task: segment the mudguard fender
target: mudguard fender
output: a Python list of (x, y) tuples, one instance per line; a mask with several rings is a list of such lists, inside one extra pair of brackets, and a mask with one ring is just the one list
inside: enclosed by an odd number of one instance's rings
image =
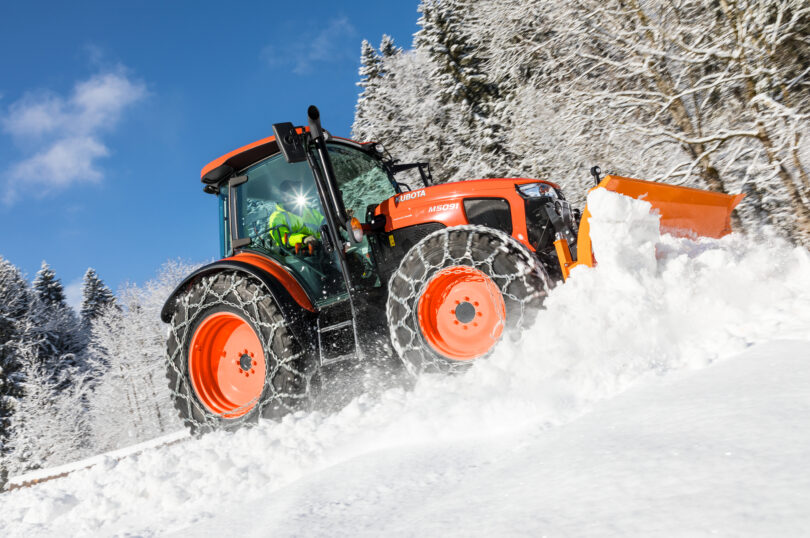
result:
[[(314, 344), (315, 309), (302, 288), (283, 268), (263, 257), (251, 254), (240, 254), (234, 257), (222, 259), (199, 268), (187, 276), (174, 290), (165, 302), (160, 315), (162, 321), (166, 323), (170, 322), (180, 296), (202, 277), (222, 271), (235, 271), (247, 274), (257, 279), (276, 302), (293, 336), (305, 350)], [(279, 271), (284, 271), (287, 277), (283, 284), (280, 277)], [(285, 285), (294, 288), (289, 290)]]

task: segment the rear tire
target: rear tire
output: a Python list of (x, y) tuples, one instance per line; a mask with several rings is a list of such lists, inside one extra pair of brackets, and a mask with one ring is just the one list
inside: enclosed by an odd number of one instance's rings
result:
[(246, 424), (256, 423), (259, 417), (277, 419), (291, 412), (308, 407), (310, 393), (311, 363), (287, 330), (285, 321), (272, 297), (264, 291), (258, 281), (235, 272), (222, 272), (202, 278), (179, 298), (172, 320), (167, 341), (167, 379), (180, 417), (195, 435), (219, 429), (234, 430)]
[(475, 360), (489, 355), (504, 335), (516, 340), (523, 329), (530, 327), (547, 294), (550, 281), (543, 267), (523, 245), (502, 232), (481, 226), (460, 226), (436, 232), (424, 238), (408, 252), (389, 281), (387, 313), (393, 347), (411, 374), (418, 375), (423, 372), (451, 372), (465, 370)]

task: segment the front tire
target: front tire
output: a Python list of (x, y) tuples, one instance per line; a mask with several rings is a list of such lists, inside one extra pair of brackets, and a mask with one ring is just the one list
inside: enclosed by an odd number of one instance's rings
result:
[(307, 407), (309, 400), (311, 374), (306, 356), (289, 333), (284, 320), (273, 298), (265, 292), (258, 281), (236, 272), (221, 272), (202, 278), (180, 297), (172, 319), (167, 344), (167, 379), (180, 417), (193, 433), (198, 434), (220, 429), (234, 430), (243, 425), (257, 422), (259, 417), (277, 419), (290, 412)]
[(522, 330), (530, 326), (549, 289), (549, 279), (543, 267), (525, 247), (503, 232), (480, 226), (460, 226), (436, 232), (424, 238), (409, 251), (390, 280), (387, 313), (393, 347), (411, 374), (418, 375), (423, 372), (451, 372), (465, 369), (475, 360), (490, 354), (504, 335), (519, 336)]

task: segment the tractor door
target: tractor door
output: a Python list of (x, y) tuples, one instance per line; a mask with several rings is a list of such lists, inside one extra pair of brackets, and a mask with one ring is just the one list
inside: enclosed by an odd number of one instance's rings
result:
[[(349, 319), (353, 320), (355, 333), (363, 336), (358, 344), (364, 356), (380, 357), (388, 335), (385, 310), (387, 287), (379, 274), (369, 236), (365, 234), (360, 242), (351, 241), (345, 229), (340, 228), (339, 232), (344, 248), (345, 265), (351, 285), (354, 315), (347, 311), (346, 315), (351, 317), (342, 322), (347, 331), (351, 328), (348, 323)], [(397, 193), (391, 179), (379, 159), (367, 152), (362, 146), (336, 141), (325, 143), (335, 181), (334, 188), (338, 191), (347, 216), (366, 223), (369, 207), (374, 207)], [(319, 172), (323, 172), (322, 163), (318, 161)], [(342, 318), (338, 312), (334, 320)], [(340, 306), (336, 305), (332, 310), (338, 310)]]
[[(306, 160), (312, 172), (317, 194), (324, 208), (325, 225), (322, 235), (336, 254), (337, 265), (344, 280), (344, 289), (349, 289), (345, 301), (337, 301), (320, 310), (318, 332), (323, 364), (348, 358), (350, 348), (359, 357), (379, 356), (380, 349), (376, 342), (385, 341), (385, 288), (378, 274), (367, 239), (354, 232), (356, 220), (366, 220), (366, 209), (371, 203), (375, 205), (394, 195), (396, 190), (380, 161), (367, 153), (361, 145), (331, 140), (321, 127), (319, 111), (312, 105), (308, 111), (309, 131), (294, 127), (291, 123), (273, 124), (275, 136), (287, 164), (297, 164)], [(324, 350), (330, 350), (328, 358), (323, 356)]]
[(312, 171), (306, 162), (288, 163), (279, 153), (247, 168), (229, 182), (223, 206), (230, 209), (228, 250), (254, 251), (272, 259), (287, 269), (303, 287), (318, 311), (316, 332), (320, 364), (325, 365), (356, 357), (356, 348), (354, 324), (344, 278), (336, 250), (328, 250), (324, 244), (325, 220), (323, 206), (319, 198)]
[(230, 180), (227, 192), (227, 206), (230, 210), (228, 250), (255, 251), (276, 261), (288, 270), (303, 287), (314, 305), (320, 307), (345, 298), (347, 293), (335, 252), (327, 252), (322, 246), (323, 209), (317, 194), (313, 176), (306, 163), (288, 163), (279, 153), (249, 167)]

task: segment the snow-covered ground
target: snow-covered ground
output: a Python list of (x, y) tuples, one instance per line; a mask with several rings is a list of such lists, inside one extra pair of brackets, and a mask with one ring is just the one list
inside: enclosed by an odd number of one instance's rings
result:
[(391, 390), (377, 397), (363, 396), (335, 415), (303, 414), (232, 434), (220, 433), (106, 462), (59, 480), (0, 495), (0, 536), (85, 534), (213, 536), (430, 534), (587, 536), (592, 535), (800, 535), (810, 529), (810, 432), (806, 426), (810, 410), (810, 255), (775, 241), (731, 236), (718, 240), (691, 241), (660, 235), (646, 204), (603, 192), (591, 197), (593, 239), (599, 268), (576, 270), (568, 283), (552, 292), (534, 327), (519, 344), (504, 347), (461, 377), (424, 376), (412, 391)]
[(355, 456), (225, 511), (213, 520), (201, 521), (180, 532), (177, 536), (414, 535), (502, 536), (517, 535), (544, 536), (801, 536), (810, 529), (810, 475), (805, 471), (810, 460), (810, 434), (807, 427), (810, 405), (810, 342), (786, 341), (759, 345), (736, 357), (701, 370), (655, 379), (608, 401), (568, 423), (551, 428), (539, 422), (516, 433), (446, 441), (408, 443)]

